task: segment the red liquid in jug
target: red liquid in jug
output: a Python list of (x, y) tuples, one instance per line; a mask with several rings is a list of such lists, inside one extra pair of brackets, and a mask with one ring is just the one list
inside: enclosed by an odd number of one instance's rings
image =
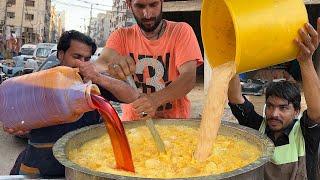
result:
[(104, 123), (110, 137), (116, 162), (116, 165), (118, 169), (122, 169), (128, 171), (135, 172), (132, 157), (131, 152), (125, 131), (122, 123), (117, 113), (107, 100), (100, 96), (95, 95), (91, 95), (92, 100), (95, 106), (96, 106), (104, 121)]

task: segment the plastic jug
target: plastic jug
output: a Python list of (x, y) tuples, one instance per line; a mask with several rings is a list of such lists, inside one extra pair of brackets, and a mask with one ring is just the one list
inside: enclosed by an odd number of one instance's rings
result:
[(308, 22), (307, 14), (303, 0), (258, 0), (254, 1), (240, 0), (203, 0), (201, 16), (201, 25), (202, 37), (208, 61), (212, 68), (231, 60), (236, 60), (237, 72), (239, 73), (262, 68), (295, 59), (298, 52), (296, 46), (293, 41), (298, 35), (298, 29), (303, 27), (304, 23)]
[(94, 106), (90, 96), (91, 93), (100, 94), (97, 86), (93, 84), (84, 84), (79, 74), (77, 69), (60, 66), (59, 67), (9, 79), (3, 82), (0, 86), (0, 121), (8, 128), (12, 128), (18, 130), (29, 130), (54, 125), (73, 122), (77, 120), (86, 112), (93, 110), (95, 106)]

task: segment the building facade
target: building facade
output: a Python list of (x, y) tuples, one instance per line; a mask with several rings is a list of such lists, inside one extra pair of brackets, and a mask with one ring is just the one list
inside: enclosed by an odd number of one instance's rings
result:
[(18, 44), (48, 42), (49, 38), (50, 16), (51, 0), (0, 0), (0, 32), (5, 40), (15, 39), (19, 42)]
[(121, 27), (128, 27), (134, 25), (132, 24), (136, 24), (136, 22), (132, 13), (128, 8), (126, 2), (126, 0), (114, 0), (113, 2), (112, 13), (113, 11), (112, 15), (110, 27), (110, 32), (112, 32), (117, 29)]
[(51, 16), (50, 21), (49, 38), (49, 42), (53, 43), (57, 43), (61, 35), (65, 30), (65, 12), (63, 11), (56, 11), (58, 10), (54, 7), (56, 6), (51, 6)]
[(98, 47), (102, 47), (104, 46), (106, 41), (109, 36), (110, 30), (110, 24), (112, 16), (112, 12), (110, 11), (105, 12), (107, 13), (99, 13), (97, 16), (97, 17), (91, 19), (90, 28), (87, 28), (91, 31), (89, 33), (90, 37), (94, 39)]

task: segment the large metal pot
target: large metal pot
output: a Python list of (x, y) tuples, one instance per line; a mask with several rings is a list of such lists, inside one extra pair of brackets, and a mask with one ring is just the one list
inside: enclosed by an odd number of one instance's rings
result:
[[(94, 125), (71, 132), (67, 134), (57, 141), (53, 148), (53, 154), (59, 162), (65, 166), (66, 179), (73, 179), (71, 180), (81, 179), (85, 180), (90, 179), (100, 180), (105, 179), (150, 179), (148, 178), (121, 176), (120, 175), (104, 173), (90, 170), (74, 163), (68, 159), (68, 152), (73, 149), (78, 148), (86, 142), (106, 134), (106, 128), (102, 125)], [(223, 122), (219, 130), (219, 134), (233, 136), (244, 139), (259, 147), (262, 152), (262, 156), (256, 161), (242, 168), (230, 172), (222, 173), (224, 174), (187, 178), (190, 179), (225, 179), (248, 180), (262, 180), (264, 177), (264, 166), (269, 160), (273, 154), (274, 146), (270, 139), (265, 136), (260, 134), (258, 131), (236, 124), (228, 122)], [(200, 124), (199, 119), (175, 120), (165, 119), (167, 120), (154, 120), (155, 124), (160, 125), (183, 125), (198, 128)], [(129, 129), (145, 125), (145, 121), (134, 121), (130, 122), (124, 122), (125, 129)]]

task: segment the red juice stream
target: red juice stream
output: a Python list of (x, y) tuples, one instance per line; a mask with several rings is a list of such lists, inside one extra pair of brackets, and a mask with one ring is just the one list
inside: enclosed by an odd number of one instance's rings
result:
[(97, 95), (91, 95), (92, 100), (94, 105), (96, 106), (104, 121), (104, 123), (110, 137), (116, 162), (116, 165), (118, 169), (122, 169), (128, 171), (135, 172), (132, 157), (130, 148), (124, 128), (122, 123), (117, 113), (113, 107), (111, 106), (109, 102), (102, 97)]

